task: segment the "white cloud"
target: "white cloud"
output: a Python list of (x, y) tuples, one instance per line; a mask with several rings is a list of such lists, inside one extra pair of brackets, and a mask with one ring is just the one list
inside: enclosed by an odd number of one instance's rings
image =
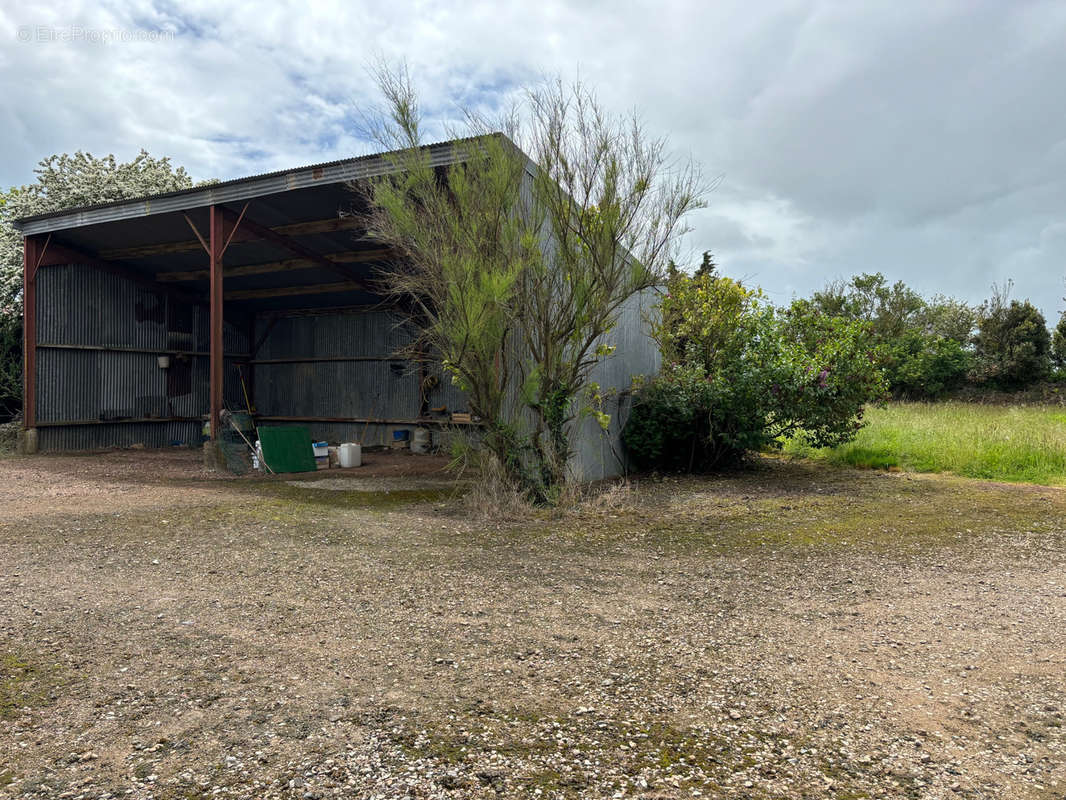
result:
[[(1014, 277), (1019, 295), (1030, 295), (1050, 314), (1060, 309), (1066, 245), (1054, 231), (1066, 206), (1066, 110), (1058, 89), (1066, 67), (1066, 6), (1043, 2), (843, 3), (794, 0), (775, 2), (543, 2), (538, 4), (406, 2), (173, 3), (144, 0), (31, 4), (0, 0), (0, 124), (4, 129), (0, 183), (32, 181), (32, 168), (44, 155), (81, 148), (130, 158), (141, 146), (186, 165), (196, 177), (230, 177), (366, 152), (354, 123), (354, 110), (374, 96), (364, 65), (377, 54), (407, 58), (441, 137), (462, 103), (493, 104), (544, 73), (581, 74), (615, 110), (639, 109), (653, 132), (664, 133), (724, 181), (694, 222), (689, 251), (714, 250), (725, 273), (753, 277), (778, 298), (809, 291), (835, 276), (877, 269), (922, 288), (980, 300), (992, 282)], [(172, 31), (167, 41), (102, 43), (19, 41), (20, 25), (65, 30)]]

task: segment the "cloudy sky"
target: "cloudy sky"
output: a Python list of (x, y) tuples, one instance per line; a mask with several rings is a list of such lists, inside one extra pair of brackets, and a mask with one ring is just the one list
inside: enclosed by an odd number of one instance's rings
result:
[(388, 2), (169, 3), (146, 0), (51, 3), (0, 0), (0, 185), (29, 183), (35, 163), (51, 153), (81, 149), (128, 159), (142, 147), (186, 166), (195, 178), (227, 178), (369, 152), (358, 133), (359, 110), (375, 97), (364, 66), (377, 55), (407, 59), (430, 116), (442, 124), (462, 105), (494, 106), (547, 74), (581, 75), (612, 110), (639, 110), (651, 131), (667, 135), (679, 153), (695, 157), (708, 176), (722, 177), (684, 246), (693, 261), (710, 248), (727, 274), (748, 278), (782, 301), (858, 271), (880, 271), (928, 293), (942, 292), (980, 302), (993, 282), (1015, 281), (1015, 297), (1031, 297), (1054, 322), (1063, 308), (1066, 245), (1066, 3), (1011, 0), (836, 2), (721, 0), (715, 2), (535, 1), (526, 3)]

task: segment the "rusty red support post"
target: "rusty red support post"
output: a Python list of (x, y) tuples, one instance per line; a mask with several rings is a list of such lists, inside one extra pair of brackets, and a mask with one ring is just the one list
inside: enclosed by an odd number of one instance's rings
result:
[(214, 441), (219, 440), (221, 431), (220, 420), (224, 394), (223, 337), (223, 277), (222, 254), (225, 242), (223, 234), (223, 210), (212, 204), (210, 208), (209, 228), (210, 320), (210, 413), (211, 436)]
[(39, 240), (27, 235), (24, 240), (23, 326), (23, 354), (24, 358), (23, 381), (23, 428), (28, 429), (36, 427), (36, 346), (37, 342), (36, 321), (36, 269), (40, 256)]

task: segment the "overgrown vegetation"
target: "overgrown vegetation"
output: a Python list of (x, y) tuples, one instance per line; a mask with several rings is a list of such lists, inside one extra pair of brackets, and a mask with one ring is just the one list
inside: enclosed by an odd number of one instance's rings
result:
[(21, 313), (0, 309), (0, 424), (15, 417), (20, 412), (22, 401), (22, 326)]
[(866, 323), (825, 315), (804, 302), (776, 310), (761, 294), (711, 270), (704, 267), (693, 277), (674, 271), (653, 324), (653, 334), (661, 349), (664, 365), (660, 374), (640, 385), (622, 438), (638, 467), (701, 472), (733, 462), (747, 453), (774, 445), (782, 437), (802, 432), (813, 442), (830, 447), (850, 440), (861, 425), (865, 405), (879, 400), (884, 392), (883, 375), (876, 362)]
[(1009, 299), (1013, 283), (992, 287), (992, 296), (977, 308), (941, 294), (927, 300), (901, 282), (889, 284), (883, 274), (860, 274), (846, 281), (833, 282), (800, 303), (829, 316), (865, 322), (890, 389), (895, 397), (909, 399), (936, 399), (967, 386), (997, 390), (1021, 390), (1051, 376), (1053, 367), (1066, 367), (1066, 317), (1061, 318), (1054, 339), (1041, 312), (1029, 302)]
[(665, 141), (648, 135), (636, 119), (608, 115), (585, 86), (558, 82), (527, 92), (523, 102), (501, 121), (488, 121), (470, 112), (468, 129), (456, 133), (453, 166), (436, 168), (424, 143), (418, 100), (405, 71), (384, 67), (376, 74), (387, 105), (373, 133), (390, 154), (396, 173), (370, 183), (371, 234), (403, 255), (396, 267), (381, 276), (389, 291), (400, 299), (421, 334), (414, 349), (438, 354), (454, 381), (467, 393), (471, 410), (484, 424), (484, 444), (494, 453), (507, 477), (535, 502), (555, 503), (567, 479), (571, 424), (579, 414), (595, 413), (605, 427), (610, 419), (586, 400), (597, 389), (588, 382), (592, 366), (613, 350), (608, 341), (623, 302), (662, 281), (687, 214), (701, 204), (700, 176), (691, 164), (677, 165), (669, 156)]
[(1010, 388), (1026, 386), (1046, 377), (1050, 369), (1051, 339), (1043, 314), (1027, 300), (1023, 302), (1009, 299), (1010, 284), (1002, 288), (994, 287), (993, 296), (981, 307), (978, 319), (978, 329), (974, 339), (976, 369), (974, 377), (977, 382), (988, 382), (998, 386)]
[(189, 188), (195, 184), (183, 168), (173, 166), (168, 158), (154, 158), (143, 150), (130, 162), (118, 162), (112, 154), (100, 159), (82, 151), (53, 155), (41, 161), (35, 171), (37, 178), (34, 183), (11, 188), (0, 195), (0, 421), (11, 418), (21, 407), (22, 348), (21, 335), (23, 256), (22, 234), (11, 223), (18, 218), (69, 208)]
[(833, 448), (816, 448), (800, 434), (785, 443), (785, 453), (859, 467), (926, 472), (949, 472), (968, 477), (1053, 485), (1066, 483), (1066, 409), (1054, 406), (999, 406), (957, 402), (921, 403), (891, 403), (887, 408), (870, 410), (867, 423), (852, 442)]

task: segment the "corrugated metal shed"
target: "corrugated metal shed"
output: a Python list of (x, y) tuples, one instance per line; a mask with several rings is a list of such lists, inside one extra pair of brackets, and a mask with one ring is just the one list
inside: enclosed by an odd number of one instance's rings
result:
[[(209, 205), (228, 220), (240, 219), (223, 261), (223, 350), (223, 402), (233, 410), (246, 407), (242, 374), (261, 422), (305, 421), (314, 437), (331, 441), (361, 440), (366, 444), (388, 444), (394, 429), (427, 425), (441, 431), (453, 411), (469, 411), (466, 399), (434, 361), (412, 362), (404, 350), (413, 338), (373, 286), (375, 270), (396, 257), (366, 237), (359, 221), (367, 206), (350, 183), (394, 169), (388, 153), (309, 166), (151, 197), (35, 216), (21, 221), (22, 230), (36, 242), (70, 257), (68, 264), (54, 257), (36, 270), (36, 422), (42, 450), (74, 450), (141, 444), (148, 447), (199, 443), (202, 419), (210, 407), (208, 258), (199, 239), (208, 228)], [(656, 372), (659, 353), (642, 328), (647, 298), (632, 298), (610, 338), (618, 351), (598, 365), (592, 378), (613, 394), (611, 428), (605, 435), (593, 419), (579, 420), (572, 469), (577, 477), (598, 478), (617, 473), (624, 466), (620, 440), (631, 374)], [(452, 141), (428, 147), (432, 164), (444, 166), (463, 154)], [(171, 366), (162, 369), (158, 357), (166, 355)]]

